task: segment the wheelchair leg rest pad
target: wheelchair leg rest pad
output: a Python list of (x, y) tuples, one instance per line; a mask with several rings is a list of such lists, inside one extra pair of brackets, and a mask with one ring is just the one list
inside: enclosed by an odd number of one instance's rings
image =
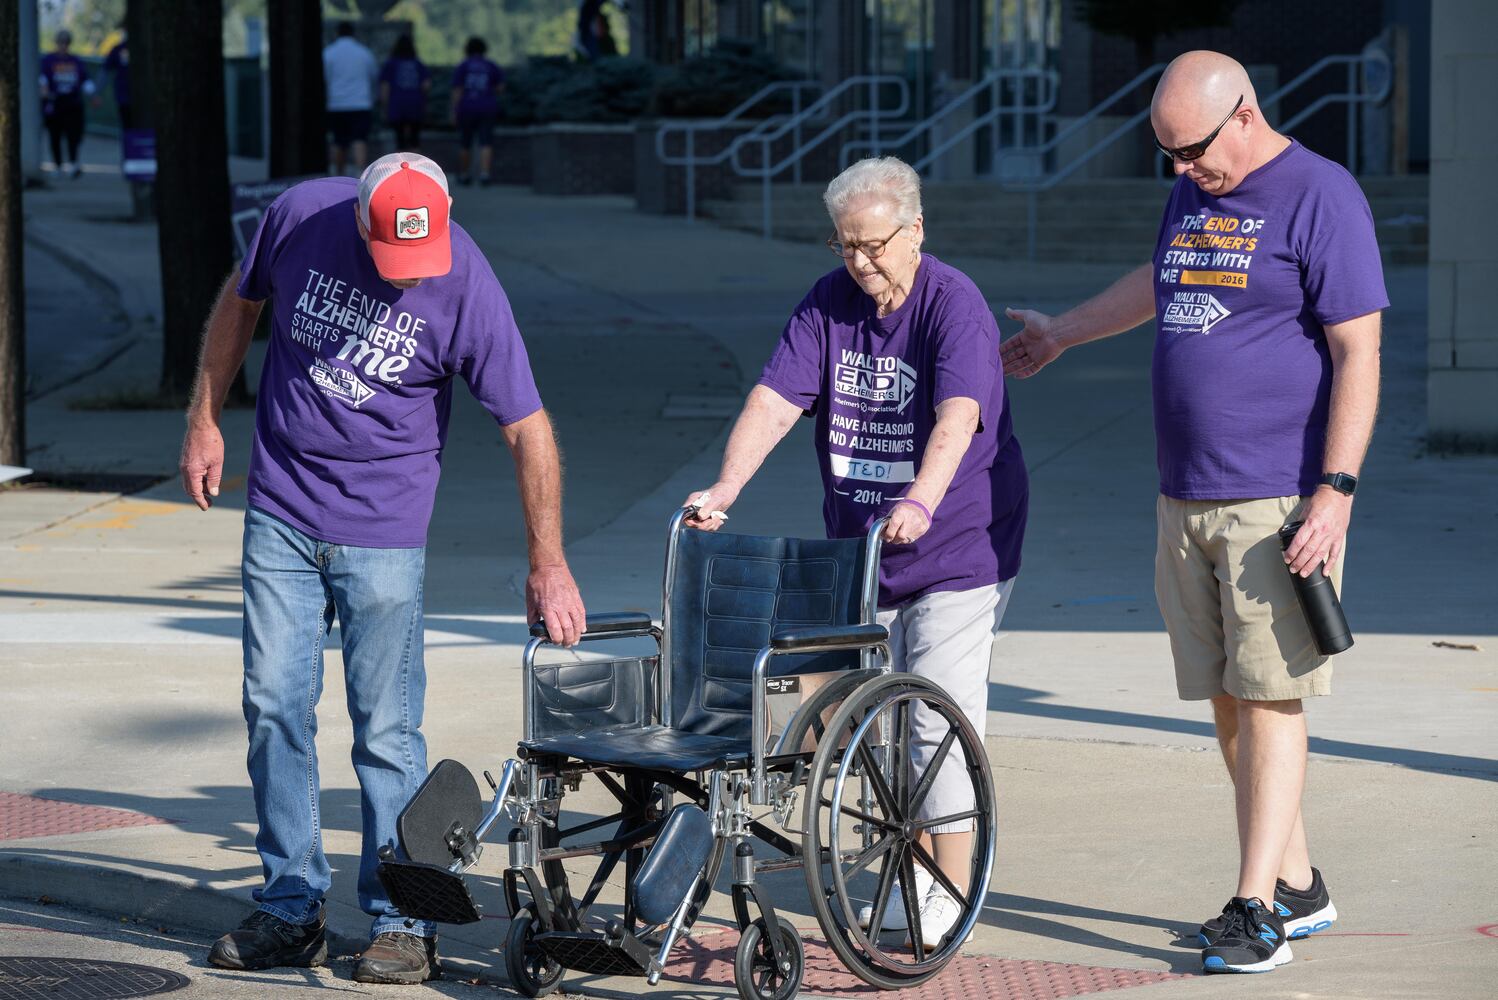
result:
[(675, 807), (667, 819), (655, 844), (635, 877), (634, 896), (637, 916), (646, 924), (657, 925), (669, 921), (691, 889), (706, 864), (714, 844), (711, 822), (703, 810), (692, 804), (682, 804)]
[(459, 762), (448, 759), (436, 764), (397, 819), (398, 839), (406, 857), (413, 861), (445, 866), (461, 855), (454, 852), (448, 841), (455, 825), (472, 834), (485, 814), (477, 782), (470, 771)]
[(406, 918), (457, 924), (471, 923), (480, 920), (479, 910), (461, 876), (438, 866), (419, 863), (388, 860), (380, 863), (377, 874), (390, 899)]

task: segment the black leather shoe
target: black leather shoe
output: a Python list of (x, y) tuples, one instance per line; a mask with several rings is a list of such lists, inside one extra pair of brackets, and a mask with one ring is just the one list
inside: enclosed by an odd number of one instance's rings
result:
[(386, 932), (377, 935), (363, 954), (354, 969), (353, 980), (365, 983), (414, 984), (441, 977), (436, 954), (436, 937), (426, 938), (404, 932)]
[(215, 966), (238, 970), (257, 970), (278, 967), (314, 967), (325, 964), (328, 952), (324, 934), (324, 918), (321, 914), (314, 923), (303, 925), (292, 924), (264, 911), (256, 911), (237, 928), (216, 941), (209, 952), (208, 961)]

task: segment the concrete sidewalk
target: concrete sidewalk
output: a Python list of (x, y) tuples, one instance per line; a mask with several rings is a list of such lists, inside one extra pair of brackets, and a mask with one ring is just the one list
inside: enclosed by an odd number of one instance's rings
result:
[[(169, 481), (135, 495), (28, 489), (0, 492), (0, 791), (69, 804), (0, 843), (0, 895), (42, 895), (213, 932), (236, 922), (259, 875), (239, 705), (239, 530), (250, 413), (226, 414), (230, 472), (220, 504), (206, 515), (184, 503), (174, 480), (180, 413), (75, 411), (73, 401), (152, 385), (159, 343), (151, 339), (155, 230), (93, 221), (124, 193), (102, 172), (65, 189), (27, 196), (30, 230), (63, 235), (80, 268), (72, 293), (37, 292), (50, 306), (123, 313), (132, 345), (103, 368), (42, 396), (31, 406), (32, 464), (51, 472), (157, 473)], [(992, 895), (971, 954), (1143, 972), (1195, 973), (1198, 954), (1179, 939), (1229, 895), (1236, 863), (1230, 793), (1202, 706), (1177, 702), (1151, 584), (1154, 470), (1148, 382), (1149, 334), (1141, 331), (1070, 354), (1038, 379), (1009, 383), (1034, 490), (1024, 569), (991, 672), (989, 746), (1001, 797), (1000, 854)], [(1253, 984), (1256, 996), (1488, 997), (1498, 968), (1492, 816), (1498, 815), (1498, 657), (1493, 653), (1498, 586), (1483, 564), (1498, 550), (1498, 459), (1423, 455), (1424, 271), (1391, 271), (1383, 411), (1355, 518), (1346, 606), (1359, 643), (1338, 661), (1338, 696), (1311, 706), (1314, 752), (1306, 814), (1314, 850), (1343, 915), (1336, 934), (1296, 946), (1299, 961)], [(458, 191), (455, 216), (487, 252), (510, 296), (568, 457), (568, 553), (591, 610), (658, 609), (663, 532), (670, 508), (714, 478), (726, 426), (794, 304), (835, 261), (821, 246), (802, 247), (636, 213), (620, 198), (550, 199), (502, 188)], [(431, 754), (491, 769), (515, 749), (524, 552), (510, 464), (490, 418), (460, 393), (429, 543), (427, 735)], [(352, 900), (359, 814), (333, 652), (320, 716), (326, 838), (336, 873), (331, 926), (355, 950), (368, 924)], [(804, 425), (773, 455), (733, 512), (736, 531), (819, 535), (819, 489)], [(994, 304), (1059, 309), (1117, 277), (1111, 266), (1039, 267), (958, 259)], [(501, 920), (451, 930), (445, 948), (461, 970), (501, 974)], [(1135, 987), (1153, 995), (1225, 996), (1241, 987), (1194, 976)], [(639, 981), (569, 976), (568, 987), (603, 996), (640, 993)], [(780, 896), (800, 927), (814, 928), (796, 875)], [(489, 913), (502, 914), (491, 855), (479, 893)], [(38, 816), (34, 799), (0, 799), (0, 816)], [(726, 914), (719, 897), (700, 936), (706, 949)], [(663, 995), (725, 993), (673, 979)]]

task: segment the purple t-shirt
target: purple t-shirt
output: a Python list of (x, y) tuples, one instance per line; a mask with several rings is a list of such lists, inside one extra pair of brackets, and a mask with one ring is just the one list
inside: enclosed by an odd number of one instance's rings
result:
[(425, 64), (415, 59), (392, 57), (386, 61), (380, 72), (379, 81), (389, 86), (387, 117), (390, 122), (418, 122), (423, 119), (425, 111), (425, 94), (422, 88), (431, 75)]
[(461, 91), (457, 111), (460, 116), (471, 117), (496, 114), (498, 110), (498, 99), (494, 91), (505, 81), (504, 71), (498, 65), (481, 56), (470, 56), (454, 69), (452, 78), (454, 89)]
[(1210, 195), (1182, 175), (1168, 200), (1154, 259), (1157, 328), (1152, 376), (1161, 493), (1179, 499), (1248, 499), (1312, 494), (1321, 478), (1332, 371), (1324, 328), (1389, 306), (1370, 206), (1354, 179), (1344, 168), (1294, 142), (1223, 197)]
[(456, 223), (451, 224), (452, 270), (404, 291), (381, 279), (355, 224), (356, 180), (342, 177), (306, 181), (285, 192), (268, 209), (243, 261), (238, 294), (249, 301), (271, 298), (272, 332), (260, 382), (248, 483), (248, 501), (316, 538), (338, 544), (391, 548), (424, 546), (435, 493), (456, 375), (502, 426), (520, 420), (542, 407), (523, 343), (504, 292), (482, 253)]
[(76, 106), (81, 104), (82, 96), (89, 79), (88, 72), (83, 62), (73, 55), (54, 52), (46, 55), (39, 61), (40, 75), (50, 95), (50, 99), (57, 106)]
[(825, 494), (823, 512), (829, 537), (862, 536), (874, 518), (889, 512), (919, 471), (939, 403), (954, 397), (969, 397), (980, 405), (980, 423), (927, 533), (911, 545), (885, 545), (881, 562), (880, 605), (891, 608), (932, 592), (968, 590), (1016, 576), (1027, 513), (1028, 479), (998, 364), (998, 329), (984, 298), (967, 276), (925, 253), (907, 299), (890, 316), (878, 317), (875, 303), (842, 267), (822, 277), (793, 313), (758, 382), (816, 417), (815, 441)]

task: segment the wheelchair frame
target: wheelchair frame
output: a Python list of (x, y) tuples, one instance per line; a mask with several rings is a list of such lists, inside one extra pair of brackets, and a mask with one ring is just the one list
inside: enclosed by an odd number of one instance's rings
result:
[[(753, 658), (748, 757), (743, 763), (724, 762), (695, 772), (597, 763), (527, 751), (505, 763), (490, 802), (478, 823), (453, 822), (442, 839), (451, 861), (444, 866), (401, 864), (387, 848), (380, 871), (393, 899), (408, 916), (458, 922), (478, 918), (466, 888), (438, 882), (459, 876), (478, 862), (483, 838), (503, 814), (514, 820), (503, 883), (512, 923), (505, 957), (513, 984), (526, 996), (540, 996), (555, 988), (567, 968), (606, 974), (643, 975), (652, 986), (659, 981), (673, 947), (700, 915), (726, 859), (732, 854), (732, 904), (741, 939), (734, 977), (743, 997), (785, 999), (799, 987), (804, 960), (800, 938), (778, 912), (758, 874), (798, 868), (805, 870), (818, 920), (844, 965), (869, 983), (888, 989), (915, 985), (942, 970), (975, 925), (994, 865), (992, 783), (981, 741), (966, 719), (940, 688), (925, 679), (892, 672), (887, 629), (875, 623), (882, 518), (864, 538), (858, 624), (781, 630)], [(933, 776), (959, 741), (976, 791), (973, 810), (944, 820), (973, 818), (976, 848), (962, 918), (932, 956), (926, 956), (908, 888), (904, 892), (916, 961), (896, 962), (876, 944), (880, 926), (858, 930), (841, 865), (866, 869), (885, 858), (873, 906), (882, 914), (895, 881), (913, 887), (913, 862), (932, 868), (935, 860), (914, 841), (921, 825), (893, 809), (892, 802), (922, 802), (932, 777), (915, 782), (908, 767), (893, 766), (896, 753), (909, 757), (909, 741), (891, 751), (889, 713), (910, 712), (917, 699), (940, 713), (952, 726), (929, 770)], [(706, 812), (712, 839), (706, 858), (667, 921), (641, 923), (636, 875), (663, 831), (676, 795)], [(678, 542), (688, 510), (682, 509), (670, 521), (661, 627), (644, 614), (590, 615), (582, 641), (654, 638), (654, 722), (671, 727), (671, 612)], [(859, 663), (800, 705), (773, 746), (768, 746), (766, 680), (776, 657), (826, 651), (858, 651)], [(563, 828), (562, 800), (591, 774), (618, 802), (619, 812)], [(525, 743), (537, 740), (536, 654), (551, 642), (539, 623), (522, 653)], [(626, 890), (622, 920), (610, 921), (601, 934), (586, 927), (588, 914), (622, 859)], [(585, 857), (602, 859), (581, 899), (574, 898), (564, 861)], [(430, 868), (424, 887), (449, 900), (440, 906), (396, 887), (403, 869)], [(565, 839), (617, 824), (610, 839), (564, 846)], [(839, 819), (854, 818), (857, 848), (842, 847)], [(784, 857), (756, 859), (752, 840), (758, 838)], [(801, 829), (793, 826), (799, 796), (814, 787), (805, 802)], [(765, 825), (771, 815), (782, 830), (802, 836), (801, 844)], [(892, 844), (907, 844), (897, 868), (889, 859)], [(818, 841), (825, 804), (829, 846)], [(853, 806), (843, 806), (851, 778), (856, 788)], [(809, 734), (822, 737), (812, 752), (802, 748)], [(421, 791), (406, 810), (419, 806)]]

